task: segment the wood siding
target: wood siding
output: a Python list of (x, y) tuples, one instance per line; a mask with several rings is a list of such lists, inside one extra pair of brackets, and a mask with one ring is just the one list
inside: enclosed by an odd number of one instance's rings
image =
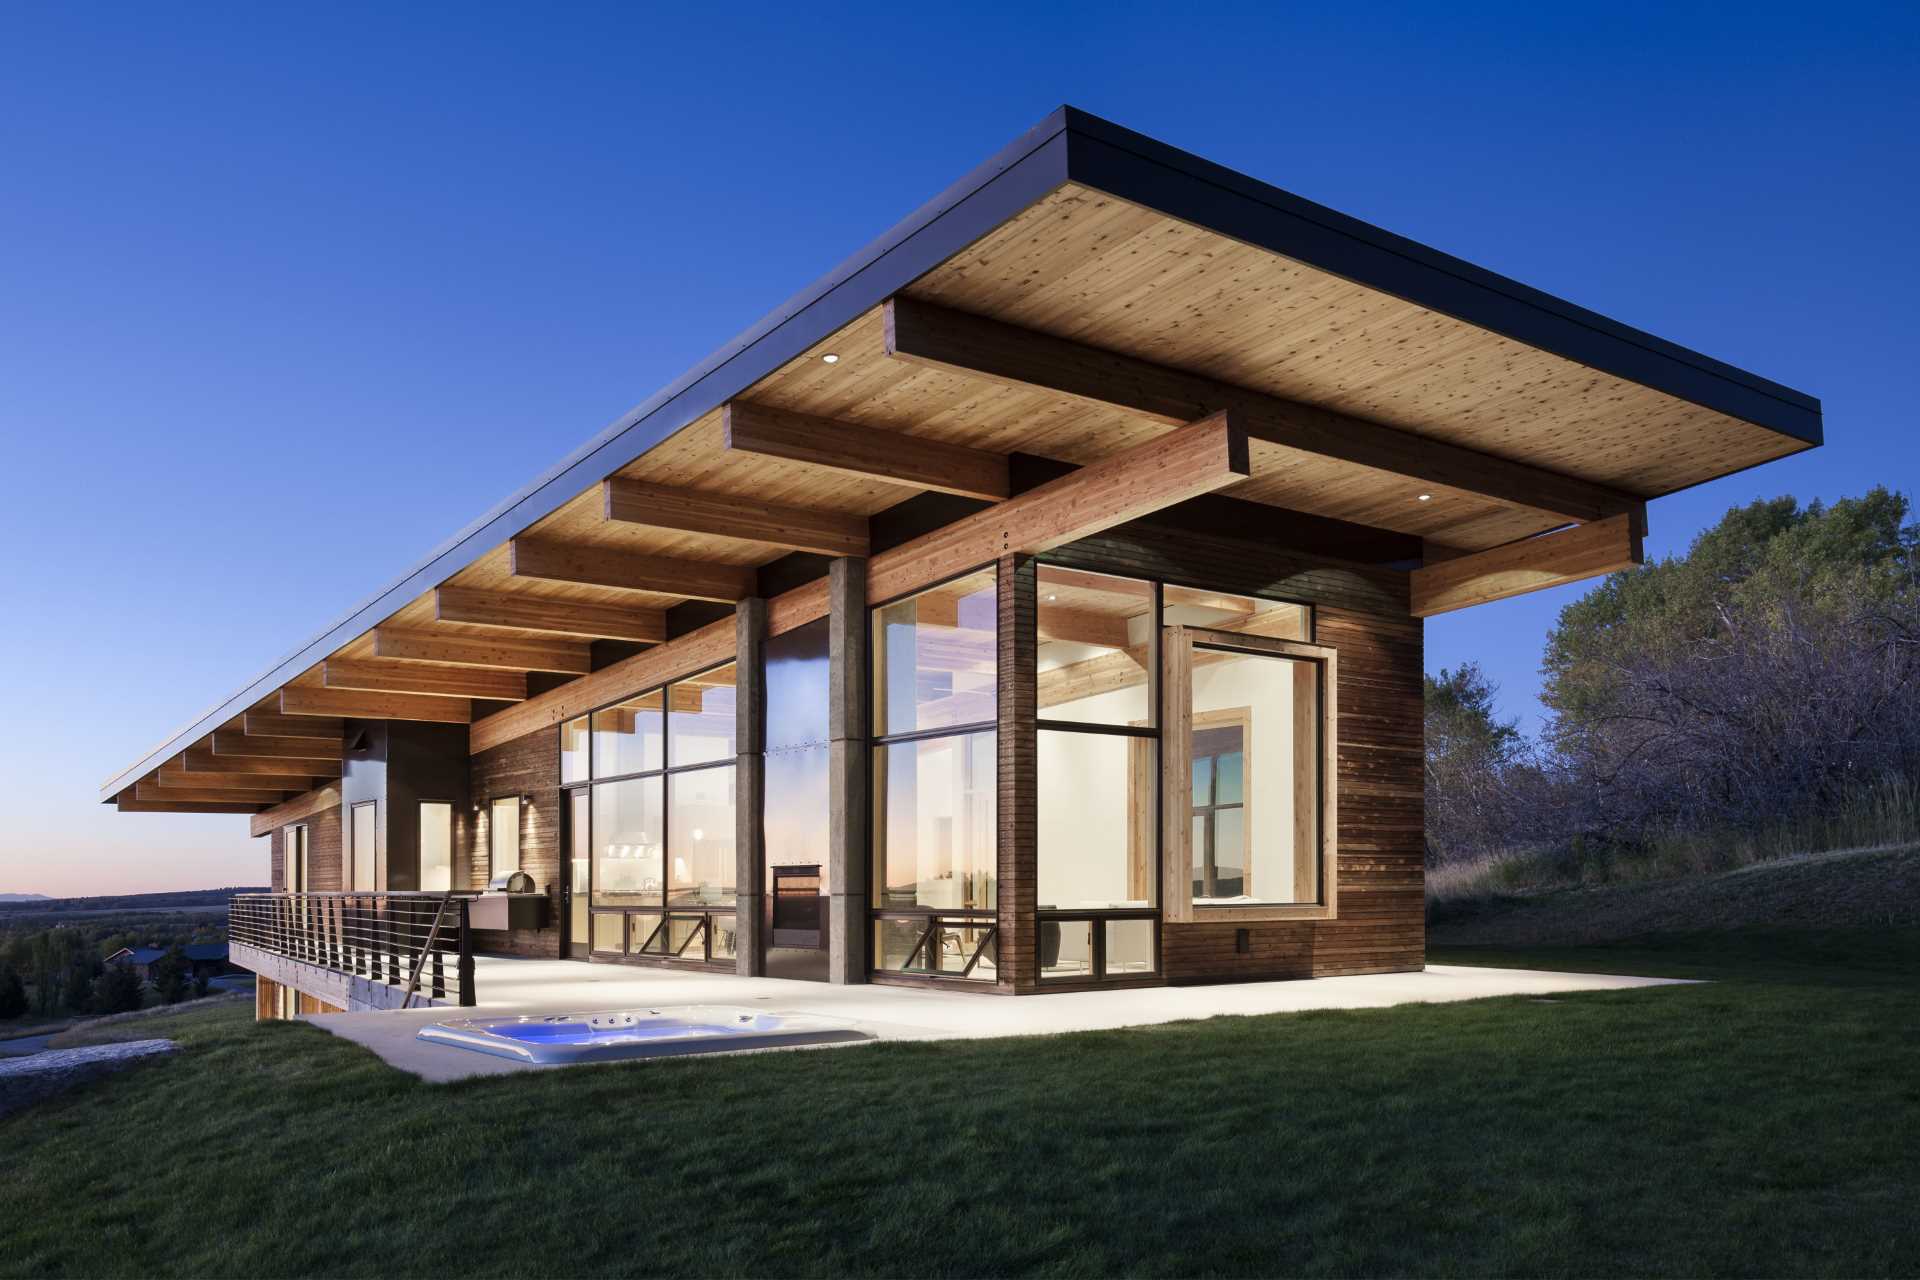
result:
[(285, 870), (286, 827), (305, 823), (309, 829), (309, 882), (306, 890), (313, 892), (340, 891), (343, 887), (341, 808), (336, 804), (292, 823), (274, 828), (270, 833), (270, 882), (273, 892), (285, 892), (287, 888)]
[(470, 805), (465, 813), (456, 815), (454, 887), (479, 891), (487, 886), (489, 869), (486, 826), (475, 815), (488, 812), (493, 799), (522, 796), (521, 867), (550, 898), (549, 927), (536, 931), (475, 931), (475, 948), (482, 952), (551, 957), (560, 956), (562, 864), (558, 731), (550, 727), (532, 732), (470, 757)]

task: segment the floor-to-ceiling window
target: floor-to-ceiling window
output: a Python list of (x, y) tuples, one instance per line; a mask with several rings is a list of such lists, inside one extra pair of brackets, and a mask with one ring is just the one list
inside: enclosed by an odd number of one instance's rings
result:
[(876, 608), (872, 613), (873, 827), (874, 971), (986, 981), (996, 977), (997, 845), (997, 576), (991, 568)]
[(419, 809), (419, 883), (421, 891), (442, 892), (450, 890), (452, 883), (452, 851), (453, 847), (452, 806), (449, 802), (421, 802)]
[(731, 962), (736, 950), (735, 805), (735, 666), (729, 662), (561, 725), (561, 775), (568, 792), (569, 844), (572, 851), (572, 943), (600, 956), (644, 956), (706, 962)]
[(1157, 971), (1158, 835), (1158, 685), (1159, 589), (1154, 583), (1043, 565), (1036, 572), (1038, 966), (1042, 981), (1085, 981), (1149, 976)]
[(822, 981), (828, 980), (828, 894), (845, 890), (829, 883), (831, 802), (829, 722), (830, 620), (824, 617), (767, 639), (765, 649), (767, 702), (765, 747), (766, 975)]

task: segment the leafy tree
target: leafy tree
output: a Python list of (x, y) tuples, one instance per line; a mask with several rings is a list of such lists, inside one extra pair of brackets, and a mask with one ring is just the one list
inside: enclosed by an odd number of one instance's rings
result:
[(140, 1009), (142, 1001), (142, 982), (132, 966), (117, 964), (106, 967), (105, 971), (94, 983), (91, 1003), (95, 1012), (102, 1013), (126, 1012)]
[(24, 984), (17, 970), (10, 965), (0, 967), (0, 1019), (14, 1019), (25, 1015), (30, 1007)]
[(1425, 775), (1427, 859), (1432, 866), (1530, 841), (1536, 836), (1546, 780), (1531, 746), (1513, 720), (1499, 718), (1494, 707), (1498, 689), (1476, 662), (1423, 678), (1425, 713)]
[(91, 956), (81, 951), (75, 955), (67, 970), (63, 991), (62, 1001), (69, 1010), (76, 1012), (85, 1012), (90, 1005), (93, 980), (101, 965)]
[(151, 981), (165, 1004), (178, 1004), (187, 994), (191, 978), (191, 965), (180, 945), (176, 942), (150, 967)]

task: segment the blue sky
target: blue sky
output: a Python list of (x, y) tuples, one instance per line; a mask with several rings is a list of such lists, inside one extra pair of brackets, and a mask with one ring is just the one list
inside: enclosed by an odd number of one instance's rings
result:
[[(93, 802), (98, 782), (310, 637), (476, 515), (1065, 101), (1823, 398), (1829, 447), (1655, 504), (1651, 549), (1671, 553), (1731, 504), (1782, 492), (1827, 497), (1913, 483), (1914, 231), (1920, 200), (1920, 19), (1906, 6), (1467, 5), (647, 6), (100, 5), (0, 7), (0, 531), (9, 549), (0, 658), (10, 675), (0, 890), (103, 893), (259, 881), (265, 856), (236, 818), (114, 815)], [(1430, 668), (1477, 658), (1502, 682), (1507, 710), (1535, 724), (1540, 644), (1570, 588), (1436, 620), (1428, 629)]]

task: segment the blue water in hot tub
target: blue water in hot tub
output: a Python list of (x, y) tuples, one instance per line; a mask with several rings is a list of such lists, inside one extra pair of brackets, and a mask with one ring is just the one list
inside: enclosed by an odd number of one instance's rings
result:
[(691, 1006), (676, 1008), (465, 1019), (429, 1025), (416, 1033), (419, 1039), (535, 1064), (552, 1064), (860, 1040), (870, 1037), (837, 1020), (812, 1015), (765, 1012), (725, 1006)]

